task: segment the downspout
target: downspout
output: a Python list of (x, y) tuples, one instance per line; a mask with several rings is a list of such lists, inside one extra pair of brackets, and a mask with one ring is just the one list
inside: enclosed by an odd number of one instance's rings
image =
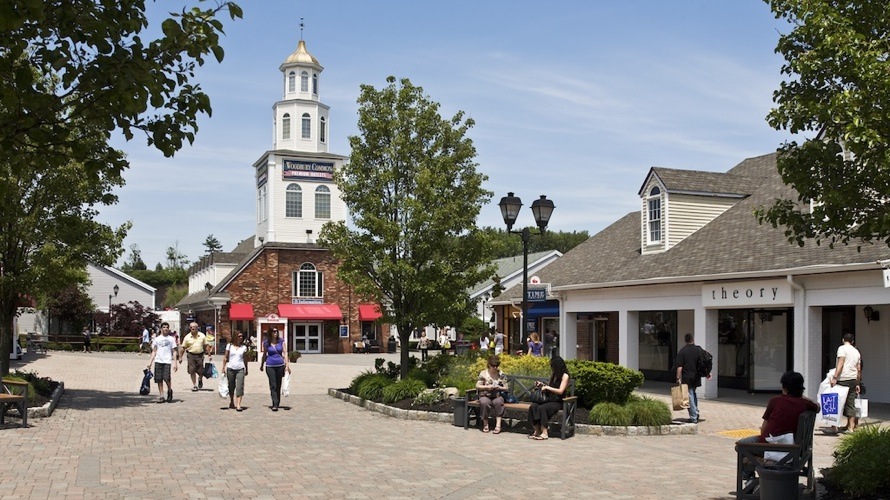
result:
[[(804, 286), (794, 281), (793, 275), (786, 275), (786, 280), (791, 287), (796, 291), (800, 293), (801, 299), (800, 303), (801, 305), (801, 331), (800, 340), (801, 345), (796, 348), (800, 350), (801, 356), (794, 355), (800, 360), (800, 369), (806, 378), (809, 374), (809, 370), (807, 365), (810, 353), (808, 340), (809, 334), (809, 327), (807, 306), (806, 297), (806, 290)], [(795, 301), (795, 310), (797, 310), (797, 301)]]

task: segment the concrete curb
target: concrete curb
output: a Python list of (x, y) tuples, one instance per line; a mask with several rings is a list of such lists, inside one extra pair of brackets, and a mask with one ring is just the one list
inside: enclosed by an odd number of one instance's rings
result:
[(40, 407), (36, 407), (28, 408), (28, 418), (43, 418), (51, 416), (59, 401), (64, 392), (64, 382), (60, 381), (58, 386), (53, 392), (51, 396), (51, 400), (42, 406)]
[[(646, 427), (642, 426), (608, 426), (581, 424), (576, 424), (576, 434), (581, 434), (601, 436), (647, 436), (670, 435), (693, 435), (698, 434), (698, 425), (689, 423), (678, 423), (670, 425)], [(410, 420), (432, 421), (453, 424), (453, 414), (448, 413), (407, 410), (391, 407), (381, 403), (365, 400), (334, 388), (328, 388), (328, 395), (366, 409), (370, 411), (374, 411), (392, 417)], [(513, 426), (521, 422), (516, 419), (508, 419)]]

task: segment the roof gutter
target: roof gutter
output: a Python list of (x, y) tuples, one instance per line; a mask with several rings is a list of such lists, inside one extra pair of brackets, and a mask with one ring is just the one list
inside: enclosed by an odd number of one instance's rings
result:
[[(552, 286), (553, 291), (567, 291), (612, 288), (658, 284), (684, 283), (704, 281), (720, 281), (774, 277), (778, 275), (794, 276), (856, 271), (863, 271), (880, 269), (883, 267), (877, 262), (873, 263), (807, 266), (806, 267), (758, 271), (675, 277), (660, 277), (602, 283), (594, 283), (558, 286)], [(890, 261), (886, 262), (890, 265)]]

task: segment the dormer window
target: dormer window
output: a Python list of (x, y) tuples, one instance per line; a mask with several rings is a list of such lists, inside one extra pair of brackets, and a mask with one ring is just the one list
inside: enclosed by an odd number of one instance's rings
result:
[(661, 192), (660, 188), (656, 186), (650, 190), (647, 202), (648, 212), (648, 244), (654, 244), (662, 242), (662, 205)]
[(311, 131), (311, 119), (309, 113), (304, 113), (302, 116), (302, 139), (309, 139)]
[(293, 71), (291, 71), (288, 76), (288, 92), (292, 93), (295, 92), (296, 88), (296, 73)]
[(291, 131), (291, 124), (290, 115), (287, 113), (282, 116), (282, 139), (287, 141), (290, 137)]
[(308, 92), (308, 81), (309, 77), (308, 76), (308, 72), (304, 71), (302, 72), (301, 73), (301, 92)]

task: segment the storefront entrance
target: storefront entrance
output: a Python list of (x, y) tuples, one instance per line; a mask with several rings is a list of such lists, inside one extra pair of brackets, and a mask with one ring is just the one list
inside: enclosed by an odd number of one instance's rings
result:
[(747, 390), (751, 392), (768, 391), (781, 391), (780, 379), (782, 374), (792, 366), (793, 340), (792, 309), (736, 309), (719, 311), (718, 335), (719, 349), (718, 360), (719, 387)]
[(322, 342), (321, 341), (322, 323), (291, 323), (292, 342), (291, 343), (292, 349), (304, 353), (321, 353)]

